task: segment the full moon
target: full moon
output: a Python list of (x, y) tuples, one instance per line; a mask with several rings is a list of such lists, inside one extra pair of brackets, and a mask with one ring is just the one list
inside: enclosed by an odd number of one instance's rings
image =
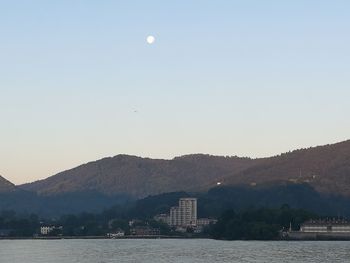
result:
[(153, 44), (155, 40), (155, 37), (151, 35), (149, 36), (148, 36), (146, 40), (148, 44)]

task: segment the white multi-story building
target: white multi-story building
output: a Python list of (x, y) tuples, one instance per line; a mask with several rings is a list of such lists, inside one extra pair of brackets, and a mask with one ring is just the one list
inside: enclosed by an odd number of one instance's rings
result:
[(179, 201), (179, 206), (181, 218), (181, 222), (183, 226), (196, 226), (197, 222), (197, 199), (195, 198), (181, 198)]
[(179, 207), (171, 207), (170, 212), (169, 224), (172, 226), (177, 226), (181, 225), (181, 218), (180, 211)]
[(196, 226), (197, 222), (197, 199), (195, 198), (181, 198), (179, 201), (179, 206), (177, 207), (172, 207), (170, 210), (170, 222), (169, 222), (171, 226), (182, 226), (180, 227)]

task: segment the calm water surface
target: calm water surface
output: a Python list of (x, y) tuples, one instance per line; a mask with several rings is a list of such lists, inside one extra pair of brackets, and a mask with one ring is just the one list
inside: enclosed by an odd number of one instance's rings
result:
[(292, 262), (350, 262), (350, 242), (328, 242), (324, 241), (316, 242), (270, 242), (248, 241), (219, 241), (211, 240), (179, 239), (135, 240), (0, 240), (0, 263), (73, 263), (77, 262), (86, 263), (131, 262), (138, 262), (149, 263), (159, 262), (170, 263), (174, 262), (183, 263), (248, 262), (267, 262), (271, 263)]

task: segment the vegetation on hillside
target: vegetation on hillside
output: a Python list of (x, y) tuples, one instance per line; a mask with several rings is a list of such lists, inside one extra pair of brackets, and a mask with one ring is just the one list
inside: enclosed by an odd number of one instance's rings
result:
[(312, 218), (316, 218), (318, 216), (305, 210), (297, 209), (291, 209), (288, 205), (284, 205), (277, 209), (262, 208), (258, 209), (251, 209), (243, 211), (237, 213), (232, 210), (225, 211), (219, 218), (218, 222), (210, 227), (210, 236), (215, 239), (234, 240), (269, 240), (278, 239), (279, 233), (282, 229), (287, 229), (291, 226), (293, 230), (298, 230), (301, 224), (305, 221)]
[(33, 183), (20, 186), (22, 189), (39, 193), (45, 195), (56, 195), (62, 193), (90, 191), (95, 191), (103, 194), (110, 195), (121, 194), (128, 195), (133, 198), (142, 198), (152, 195), (169, 192), (180, 191), (197, 191), (206, 190), (215, 185), (217, 181), (230, 174), (239, 172), (256, 163), (256, 161), (248, 158), (211, 156), (199, 154), (193, 155), (185, 156), (171, 160), (166, 160), (143, 158), (125, 155), (120, 155), (110, 158), (106, 158), (93, 162), (88, 163), (45, 179)]
[(259, 187), (265, 185), (275, 186), (292, 183), (299, 184), (307, 184), (313, 187), (317, 192), (350, 197), (350, 140), (340, 143), (292, 151), (273, 157), (256, 159), (233, 157), (225, 157), (205, 155), (201, 154), (178, 157), (171, 160), (166, 160), (143, 158), (133, 156), (121, 155), (88, 163), (37, 182), (20, 186), (24, 190), (32, 191), (44, 195), (56, 195), (64, 193), (74, 193), (88, 191), (93, 191), (107, 195), (123, 194), (137, 199), (152, 195), (177, 191), (203, 192), (213, 187), (219, 182), (223, 185), (228, 186), (246, 185), (252, 187)]

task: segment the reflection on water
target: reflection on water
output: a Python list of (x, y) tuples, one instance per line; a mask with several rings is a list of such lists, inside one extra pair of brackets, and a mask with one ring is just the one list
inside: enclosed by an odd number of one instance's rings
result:
[(330, 242), (322, 241), (318, 242), (314, 241), (306, 242), (283, 242), (235, 241), (220, 241), (201, 239), (159, 239), (155, 240), (0, 240), (0, 263), (46, 263), (51, 262), (56, 263), (94, 263), (123, 262), (141, 262), (145, 263), (162, 262), (196, 263), (231, 262), (267, 262), (271, 263), (290, 262), (350, 262), (350, 242)]

